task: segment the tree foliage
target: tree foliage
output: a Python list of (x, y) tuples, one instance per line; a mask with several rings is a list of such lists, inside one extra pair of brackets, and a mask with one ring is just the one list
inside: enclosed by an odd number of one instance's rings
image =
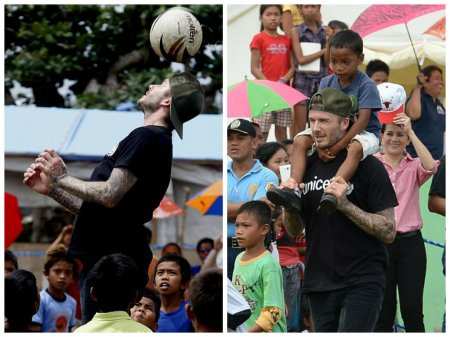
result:
[[(39, 106), (64, 106), (64, 100), (57, 92), (57, 88), (62, 85), (65, 78), (77, 81), (71, 88), (77, 97), (78, 106), (89, 108), (99, 108), (112, 109), (119, 103), (125, 101), (136, 101), (144, 92), (149, 83), (156, 83), (172, 72), (168, 61), (162, 60), (151, 50), (149, 39), (149, 30), (154, 19), (171, 6), (157, 5), (113, 5), (109, 6), (83, 5), (7, 5), (5, 9), (5, 68), (6, 72), (5, 91), (11, 87), (13, 79), (22, 85), (33, 89), (35, 104)], [(192, 72), (206, 78), (210, 77), (213, 81), (205, 88), (210, 100), (222, 86), (222, 5), (192, 5), (188, 6), (203, 26), (203, 47), (190, 63)], [(203, 52), (208, 45), (220, 46), (208, 56)], [(209, 111), (218, 109), (210, 106)]]

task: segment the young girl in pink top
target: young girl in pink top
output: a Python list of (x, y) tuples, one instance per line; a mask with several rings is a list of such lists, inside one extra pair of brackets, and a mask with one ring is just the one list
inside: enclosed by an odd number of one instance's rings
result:
[[(396, 116), (392, 124), (383, 125), (381, 138), (382, 152), (375, 155), (384, 164), (395, 190), (399, 205), (395, 208), (396, 234), (395, 242), (387, 246), (389, 254), (389, 264), (386, 277), (386, 286), (383, 306), (377, 326), (377, 331), (382, 332), (393, 331), (396, 309), (396, 291), (398, 287), (401, 313), (405, 326), (406, 332), (424, 332), (423, 315), (423, 293), (426, 269), (426, 254), (424, 244), (420, 230), (423, 224), (420, 213), (419, 198), (419, 189), (436, 171), (440, 161), (433, 160), (430, 153), (412, 130), (410, 118), (402, 112)], [(414, 159), (404, 150), (410, 142), (419, 156)]]

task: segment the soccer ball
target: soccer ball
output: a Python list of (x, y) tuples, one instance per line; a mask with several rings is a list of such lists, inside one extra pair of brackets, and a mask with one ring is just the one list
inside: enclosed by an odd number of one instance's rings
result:
[(195, 17), (188, 9), (181, 7), (174, 7), (159, 15), (154, 22), (150, 30), (150, 42), (152, 47), (156, 54), (170, 61), (183, 62), (189, 57), (195, 55), (200, 48), (203, 36), (201, 26), (199, 22)]

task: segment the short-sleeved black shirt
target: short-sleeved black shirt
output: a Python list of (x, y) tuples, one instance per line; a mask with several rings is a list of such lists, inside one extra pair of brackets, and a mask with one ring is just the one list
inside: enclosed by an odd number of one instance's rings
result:
[[(377, 283), (384, 287), (385, 281), (385, 270), (387, 262), (387, 253), (384, 243), (365, 232), (339, 211), (327, 216), (316, 211), (324, 189), (329, 185), (330, 181), (346, 157), (346, 151), (341, 151), (334, 160), (327, 162), (322, 161), (316, 153), (308, 158), (304, 181), (305, 187), (302, 197), (302, 203), (306, 228), (307, 251), (306, 256), (306, 267), (304, 279), (304, 292), (321, 292), (345, 288), (356, 284), (372, 282)], [(375, 213), (398, 205), (395, 193), (387, 173), (382, 164), (372, 156), (368, 156), (365, 160), (361, 161), (358, 169), (351, 181), (354, 186), (353, 192), (347, 196), (350, 201), (363, 210), (370, 213)]]
[(107, 181), (114, 168), (123, 168), (128, 170), (137, 178), (136, 182), (115, 207), (108, 208), (94, 202), (83, 202), (75, 224), (69, 252), (72, 256), (79, 258), (90, 266), (103, 256), (113, 253), (122, 253), (132, 257), (139, 266), (144, 267), (150, 262), (152, 255), (145, 234), (143, 224), (152, 219), (153, 210), (157, 208), (167, 189), (171, 175), (172, 153), (172, 138), (171, 133), (168, 129), (157, 126), (147, 126), (137, 128), (118, 144), (117, 148), (112, 155), (106, 155), (92, 173), (90, 181)]
[(432, 183), (430, 188), (429, 195), (435, 195), (440, 197), (445, 198), (445, 155), (440, 159), (440, 164), (438, 170), (434, 176), (433, 177)]

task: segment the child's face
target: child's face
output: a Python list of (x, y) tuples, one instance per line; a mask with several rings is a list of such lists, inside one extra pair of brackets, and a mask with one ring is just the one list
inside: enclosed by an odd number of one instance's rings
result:
[(271, 170), (276, 173), (279, 179), (281, 178), (280, 173), (280, 166), (289, 164), (289, 158), (287, 152), (282, 148), (280, 148), (269, 160), (267, 163), (267, 167)]
[(261, 17), (261, 21), (264, 28), (265, 29), (272, 31), (276, 30), (280, 23), (281, 19), (281, 14), (278, 8), (274, 6), (273, 6), (266, 8)]
[(155, 332), (157, 323), (156, 318), (156, 310), (154, 302), (150, 298), (142, 297), (130, 310), (132, 319), (148, 327)]
[(264, 241), (265, 237), (268, 232), (268, 225), (264, 224), (259, 224), (255, 216), (246, 212), (242, 212), (237, 216), (236, 221), (236, 235), (239, 246), (243, 248), (251, 248)]
[(157, 267), (155, 278), (155, 284), (156, 288), (162, 296), (166, 295), (170, 295), (179, 292), (184, 289), (184, 285), (182, 284), (182, 280), (181, 271), (179, 266), (176, 262), (170, 261), (166, 261), (161, 263)]
[(377, 71), (372, 74), (371, 78), (377, 85), (383, 83), (387, 82), (388, 80), (388, 75), (386, 72), (382, 71)]
[(346, 82), (351, 80), (356, 73), (360, 64), (363, 60), (363, 55), (358, 55), (348, 48), (340, 48), (330, 47), (330, 62), (333, 69), (335, 73), (338, 77), (341, 82)]
[(47, 277), (49, 284), (53, 289), (61, 291), (66, 291), (69, 284), (72, 280), (73, 272), (73, 264), (66, 261), (59, 261), (53, 265), (50, 269)]

